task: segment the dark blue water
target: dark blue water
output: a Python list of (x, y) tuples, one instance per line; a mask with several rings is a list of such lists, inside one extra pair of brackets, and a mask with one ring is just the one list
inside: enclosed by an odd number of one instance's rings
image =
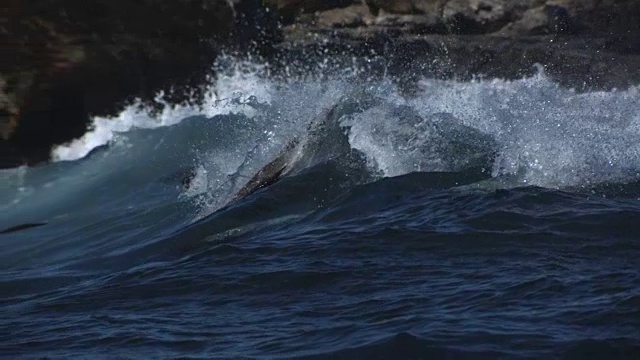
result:
[[(221, 79), (216, 92), (224, 101), (204, 107), (168, 110), (155, 120), (129, 109), (116, 121), (97, 119), (95, 132), (54, 152), (60, 161), (45, 166), (2, 171), (0, 229), (26, 223), (47, 224), (0, 235), (0, 358), (108, 358), (503, 359), (635, 359), (640, 357), (640, 98), (639, 90), (578, 94), (558, 87), (543, 76), (514, 82), (492, 81), (464, 83), (423, 80), (422, 93), (410, 98), (399, 96), (391, 84), (341, 81), (270, 82), (250, 73), (237, 73)], [(233, 203), (226, 203), (243, 184), (296, 136), (303, 139), (290, 173), (277, 182)], [(329, 119), (340, 126), (323, 125), (307, 133), (308, 122)]]

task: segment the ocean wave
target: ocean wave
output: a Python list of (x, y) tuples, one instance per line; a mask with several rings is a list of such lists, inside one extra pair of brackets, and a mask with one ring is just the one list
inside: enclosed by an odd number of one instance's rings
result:
[[(363, 89), (385, 99), (386, 105), (376, 106), (350, 118), (350, 142), (352, 147), (361, 151), (389, 177), (416, 171), (445, 171), (452, 166), (452, 160), (441, 154), (425, 153), (425, 148), (435, 140), (424, 126), (424, 121), (442, 114), (452, 120), (496, 139), (500, 147), (492, 170), (494, 175), (518, 175), (520, 184), (557, 188), (607, 182), (622, 182), (639, 178), (640, 169), (640, 114), (637, 110), (640, 94), (637, 87), (621, 90), (580, 93), (561, 87), (550, 80), (541, 72), (533, 77), (514, 81), (494, 80), (476, 80), (467, 82), (424, 79), (418, 83), (419, 91), (410, 97), (402, 96), (392, 82), (384, 80), (373, 83), (359, 83), (355, 80), (306, 78), (283, 80), (270, 79), (254, 64), (236, 65), (226, 71), (211, 85), (203, 108), (192, 106), (179, 106), (166, 109), (156, 117), (151, 117), (136, 105), (129, 107), (114, 119), (95, 118), (92, 131), (72, 143), (55, 148), (52, 156), (57, 160), (74, 160), (86, 156), (92, 149), (114, 141), (117, 136), (137, 128), (154, 128), (174, 125), (191, 116), (213, 116), (240, 112), (250, 118), (266, 118), (274, 125), (269, 129), (262, 128), (266, 135), (227, 151), (242, 152), (256, 146), (266, 147), (284, 144), (302, 132), (307, 124), (324, 109), (335, 106), (339, 99)], [(402, 122), (397, 107), (406, 107), (421, 119), (412, 123)], [(198, 159), (206, 171), (206, 162), (219, 162), (215, 153), (206, 153), (207, 159)], [(394, 136), (401, 136), (402, 140), (388, 140)], [(455, 151), (465, 151), (463, 146)]]

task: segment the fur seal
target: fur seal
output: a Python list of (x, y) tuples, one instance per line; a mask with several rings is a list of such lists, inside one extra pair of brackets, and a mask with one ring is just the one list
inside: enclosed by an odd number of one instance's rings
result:
[(359, 113), (381, 102), (381, 100), (365, 91), (361, 91), (344, 97), (334, 105), (323, 110), (310, 122), (304, 134), (291, 140), (285, 147), (273, 160), (264, 166), (237, 192), (226, 202), (225, 207), (248, 196), (263, 188), (268, 187), (278, 182), (285, 176), (291, 173), (298, 164), (303, 161), (315, 164), (323, 162), (344, 154), (351, 150), (345, 131), (348, 127), (341, 125), (340, 121), (343, 117)]
[(391, 118), (396, 119), (393, 130), (382, 134), (402, 148), (410, 142), (414, 133), (418, 132), (425, 137), (425, 145), (416, 147), (415, 151), (424, 152), (426, 160), (435, 154), (452, 168), (446, 171), (458, 174), (464, 174), (465, 179), (486, 179), (498, 152), (498, 145), (493, 137), (464, 124), (452, 115), (447, 113), (435, 113), (424, 116), (409, 106), (392, 104), (366, 91), (359, 91), (341, 99), (334, 105), (323, 110), (311, 121), (302, 135), (290, 141), (274, 159), (260, 169), (227, 202), (225, 206), (245, 198), (259, 190), (277, 183), (284, 177), (297, 169), (306, 168), (344, 157), (357, 157), (357, 150), (351, 148), (346, 131), (349, 127), (341, 123), (343, 118), (363, 112), (377, 105), (384, 104)]
[(293, 163), (295, 159), (294, 155), (297, 146), (300, 142), (298, 138), (295, 138), (287, 144), (285, 148), (269, 163), (263, 167), (227, 202), (227, 205), (242, 199), (265, 187), (271, 186), (281, 180), (283, 176), (290, 172)]
[[(319, 153), (318, 144), (326, 141), (325, 137), (331, 131), (331, 127), (340, 126), (339, 123), (338, 105), (337, 105), (324, 110), (310, 122), (304, 134), (289, 141), (273, 160), (264, 166), (238, 191), (228, 200), (225, 206), (240, 200), (252, 194), (261, 189), (272, 185), (280, 181), (283, 177), (291, 172), (304, 155), (313, 156), (314, 151)], [(315, 147), (315, 151), (308, 150)]]

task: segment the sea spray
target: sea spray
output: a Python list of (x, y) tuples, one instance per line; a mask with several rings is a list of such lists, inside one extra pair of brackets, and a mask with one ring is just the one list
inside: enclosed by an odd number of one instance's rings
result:
[[(480, 79), (465, 82), (422, 78), (412, 94), (405, 95), (391, 78), (364, 81), (358, 68), (343, 70), (336, 76), (324, 70), (327, 65), (319, 64), (316, 75), (271, 78), (267, 67), (261, 64), (226, 59), (217, 64), (217, 80), (211, 83), (204, 105), (168, 107), (154, 118), (134, 104), (113, 119), (95, 118), (93, 130), (77, 141), (53, 149), (54, 159), (68, 161), (81, 158), (98, 146), (116, 142), (119, 134), (125, 134), (136, 128), (157, 128), (175, 125), (192, 116), (204, 116), (214, 121), (232, 122), (229, 126), (244, 130), (238, 140), (224, 146), (195, 145), (194, 157), (187, 165), (197, 169), (194, 183), (181, 194), (184, 199), (197, 198), (201, 206), (200, 218), (218, 209), (236, 189), (294, 138), (301, 135), (310, 121), (324, 110), (333, 106), (344, 96), (364, 89), (385, 99), (385, 104), (342, 120), (350, 125), (349, 136), (352, 147), (364, 153), (370, 163), (387, 176), (397, 176), (416, 171), (426, 172), (447, 170), (455, 154), (442, 155), (430, 150), (434, 141), (417, 122), (414, 129), (400, 126), (389, 108), (406, 106), (424, 120), (443, 113), (452, 121), (476, 130), (494, 139), (499, 146), (491, 171), (496, 178), (510, 176), (508, 187), (532, 185), (553, 188), (581, 187), (600, 183), (633, 181), (639, 177), (640, 161), (640, 94), (637, 87), (621, 90), (580, 93), (560, 86), (549, 79), (540, 68), (535, 76), (518, 80)], [(401, 146), (387, 142), (388, 138), (400, 130), (408, 140)], [(226, 136), (240, 136), (227, 133), (210, 138), (212, 145)], [(238, 113), (241, 117), (223, 118)]]

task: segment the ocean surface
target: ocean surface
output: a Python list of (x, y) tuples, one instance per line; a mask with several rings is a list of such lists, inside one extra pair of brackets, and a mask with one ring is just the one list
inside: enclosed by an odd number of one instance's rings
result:
[[(167, 109), (154, 117), (133, 105), (114, 119), (95, 118), (93, 129), (81, 139), (54, 149), (52, 164), (0, 171), (0, 230), (10, 230), (0, 235), (0, 358), (11, 359), (241, 358), (326, 359), (640, 359), (640, 88), (582, 93), (560, 87), (542, 73), (516, 81), (485, 79), (466, 82), (422, 78), (408, 94), (390, 79), (367, 80), (346, 72), (332, 76), (271, 79), (255, 64), (222, 70), (203, 107), (183, 106)], [(234, 194), (284, 149), (293, 149), (281, 178), (235, 201)]]

